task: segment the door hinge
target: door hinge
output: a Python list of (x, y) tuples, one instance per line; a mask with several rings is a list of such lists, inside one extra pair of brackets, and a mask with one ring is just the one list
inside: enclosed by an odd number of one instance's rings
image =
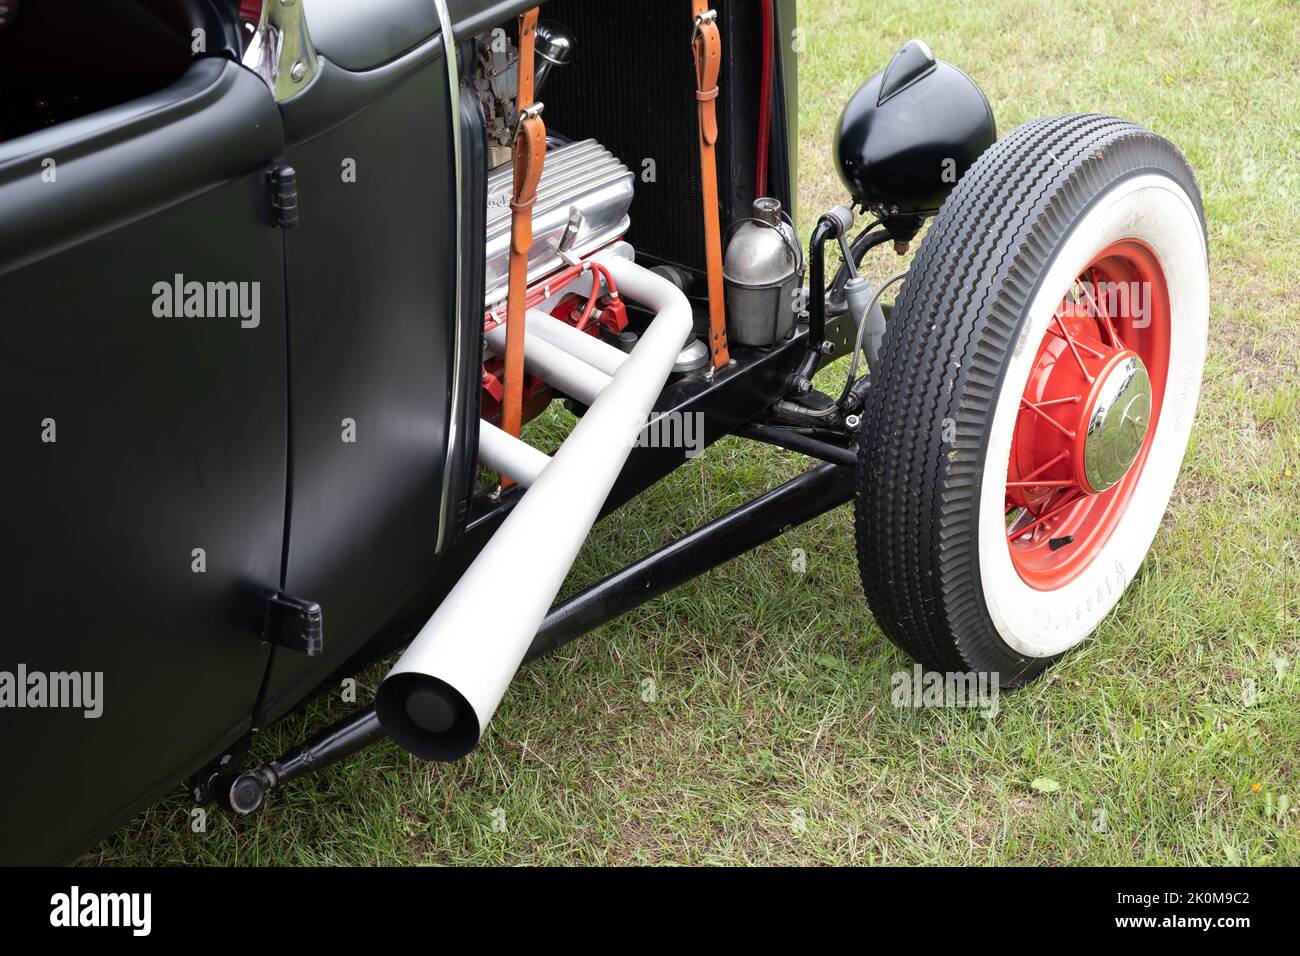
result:
[(275, 645), (304, 654), (309, 657), (319, 656), (323, 651), (323, 631), (322, 610), (319, 604), (278, 592), (268, 599), (262, 629), (262, 639)]
[(294, 228), (298, 223), (299, 198), (295, 171), (292, 166), (282, 166), (271, 170), (269, 177), (271, 192), (272, 222), (275, 226), (286, 229)]

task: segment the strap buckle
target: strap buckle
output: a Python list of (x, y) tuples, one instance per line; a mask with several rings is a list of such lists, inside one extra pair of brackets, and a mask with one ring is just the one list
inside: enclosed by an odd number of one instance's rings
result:
[(713, 9), (709, 9), (694, 18), (694, 27), (691, 42), (693, 48), (701, 38), (703, 27), (707, 24), (715, 24), (718, 18), (718, 12)]
[(514, 138), (518, 139), (524, 128), (526, 120), (538, 118), (542, 115), (545, 105), (541, 102), (536, 102), (523, 110), (519, 113), (516, 122), (514, 134)]

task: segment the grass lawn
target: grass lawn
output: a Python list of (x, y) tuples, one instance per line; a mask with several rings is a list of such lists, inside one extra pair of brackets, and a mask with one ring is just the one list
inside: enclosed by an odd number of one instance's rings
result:
[[(971, 74), (988, 93), (1003, 132), (1040, 114), (1110, 111), (1147, 125), (1182, 147), (1199, 177), (1209, 222), (1213, 299), (1207, 378), (1187, 463), (1162, 529), (1133, 587), (1099, 632), (1031, 687), (1005, 695), (991, 720), (972, 710), (902, 710), (890, 705), (891, 675), (912, 665), (875, 627), (857, 582), (850, 509), (841, 509), (649, 605), (520, 673), (478, 752), (454, 766), (421, 763), (390, 743), (274, 795), (262, 814), (238, 822), (213, 810), (204, 833), (190, 832), (190, 803), (180, 790), (84, 858), (87, 863), (337, 864), (342, 863), (781, 863), (1300, 864), (1300, 242), (1300, 7), (1281, 0), (979, 0), (808, 0), (801, 5), (800, 222), (806, 232), (819, 210), (843, 199), (829, 149), (839, 110), (859, 83), (913, 35)], [(572, 590), (807, 467), (806, 459), (731, 439), (715, 447), (595, 534), (567, 588)], [(326, 700), (261, 736), (253, 756), (267, 760), (349, 707)], [(876, 251), (867, 266), (877, 278), (897, 269), (892, 252)], [(365, 701), (384, 672), (379, 668), (361, 680)]]

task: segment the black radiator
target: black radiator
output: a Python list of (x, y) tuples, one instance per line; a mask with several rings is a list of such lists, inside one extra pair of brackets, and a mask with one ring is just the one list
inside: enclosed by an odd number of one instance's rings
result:
[[(542, 7), (542, 17), (562, 22), (578, 39), (572, 64), (554, 72), (542, 94), (547, 129), (572, 138), (595, 137), (636, 173), (637, 179), (629, 238), (642, 261), (673, 264), (701, 276), (706, 269), (699, 161), (690, 0), (551, 0)], [(724, 44), (724, 61), (720, 79), (718, 164), (721, 213), (724, 230), (737, 218), (747, 216), (753, 198), (761, 64), (761, 22), (758, 4), (750, 0), (714, 0)], [(696, 283), (691, 292), (704, 293), (703, 283)]]

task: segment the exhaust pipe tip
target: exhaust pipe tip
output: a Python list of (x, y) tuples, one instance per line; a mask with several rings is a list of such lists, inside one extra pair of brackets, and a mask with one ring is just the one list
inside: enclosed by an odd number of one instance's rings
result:
[(414, 672), (404, 672), (389, 676), (381, 684), (375, 699), (376, 713), (385, 732), (403, 748), (425, 759), (444, 762), (455, 761), (469, 754), (477, 744), (481, 731), (480, 723), (472, 706), (454, 687), (433, 676)]
[[(617, 370), (611, 377), (585, 362), (595, 397), (585, 415), (478, 553), (380, 685), (375, 704), (380, 726), (403, 748), (424, 759), (450, 762), (471, 753), (514, 677), (620, 475), (692, 328), (690, 300), (669, 281), (607, 250), (596, 257), (613, 275), (621, 294), (656, 313), (630, 356), (617, 355)], [(548, 542), (548, 561), (537, 563), (531, 549), (538, 540)], [(511, 581), (511, 601), (503, 606), (499, 598), (502, 580)]]

